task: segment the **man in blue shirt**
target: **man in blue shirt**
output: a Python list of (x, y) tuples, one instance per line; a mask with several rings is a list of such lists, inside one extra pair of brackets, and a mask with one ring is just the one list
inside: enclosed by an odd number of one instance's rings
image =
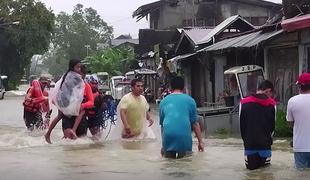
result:
[(162, 149), (161, 151), (162, 155), (168, 158), (181, 158), (188, 154), (192, 152), (192, 137), (191, 130), (193, 129), (195, 133), (198, 140), (198, 151), (204, 151), (204, 145), (202, 139), (200, 128), (197, 118), (196, 105), (194, 99), (187, 95), (183, 93), (184, 85), (184, 79), (181, 77), (175, 77), (171, 82), (172, 93), (164, 98), (160, 103), (160, 113), (159, 111), (161, 129), (162, 131)]

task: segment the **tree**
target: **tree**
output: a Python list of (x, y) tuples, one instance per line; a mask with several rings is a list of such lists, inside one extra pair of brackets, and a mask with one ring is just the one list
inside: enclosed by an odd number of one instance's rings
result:
[(31, 57), (35, 54), (42, 54), (48, 49), (54, 25), (54, 15), (51, 10), (48, 10), (43, 3), (32, 0), (0, 0), (0, 24), (4, 23), (7, 24), (18, 21), (20, 23), (14, 26), (6, 25), (0, 27), (0, 42), (1, 46), (0, 57), (0, 73), (8, 75), (11, 88), (15, 88), (15, 86), (24, 74), (24, 70), (29, 66)]
[(124, 47), (122, 48), (107, 48), (102, 51), (96, 53), (88, 58), (89, 65), (88, 65), (91, 71), (94, 72), (107, 72), (111, 75), (121, 75), (130, 70), (130, 65), (136, 63), (136, 60), (134, 60), (134, 54), (133, 50), (129, 48)]
[(53, 39), (53, 43), (51, 56), (47, 57), (45, 63), (49, 67), (51, 75), (59, 75), (63, 73), (67, 68), (68, 63), (71, 58), (75, 58), (84, 59), (87, 54), (87, 50), (86, 46), (90, 45), (89, 46), (89, 51), (96, 50), (98, 43), (109, 44), (112, 37), (112, 27), (107, 25), (107, 23), (98, 15), (96, 10), (92, 8), (83, 8), (83, 5), (77, 4), (74, 8), (72, 15), (62, 12), (57, 16), (56, 21), (55, 33)]
[(304, 14), (310, 13), (310, 5), (309, 0), (282, 0), (283, 8), (285, 17), (287, 18), (291, 18), (303, 13)]

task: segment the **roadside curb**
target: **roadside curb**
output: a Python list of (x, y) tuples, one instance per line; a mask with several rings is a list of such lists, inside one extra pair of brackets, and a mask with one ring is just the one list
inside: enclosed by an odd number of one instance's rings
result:
[(5, 94), (5, 96), (9, 97), (13, 97), (24, 96), (26, 95), (26, 92), (24, 91), (12, 90), (14, 91), (7, 91)]

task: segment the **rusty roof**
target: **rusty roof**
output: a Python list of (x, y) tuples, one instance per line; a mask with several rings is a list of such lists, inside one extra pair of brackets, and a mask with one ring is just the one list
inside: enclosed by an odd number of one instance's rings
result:
[(267, 32), (262, 31), (264, 30), (254, 32), (240, 36), (223, 40), (216, 43), (212, 45), (198, 51), (198, 52), (209, 51), (215, 51), (228, 49), (233, 48), (248, 48), (256, 46), (284, 32), (281, 28), (280, 30), (275, 30)]
[(254, 29), (254, 26), (248, 22), (239, 15), (234, 15), (236, 16), (232, 16), (226, 19), (221, 23), (215, 27), (212, 31), (207, 34), (196, 43), (199, 44), (203, 44), (207, 43), (211, 41), (213, 37), (221, 33), (230, 27), (237, 28), (242, 32), (252, 30)]

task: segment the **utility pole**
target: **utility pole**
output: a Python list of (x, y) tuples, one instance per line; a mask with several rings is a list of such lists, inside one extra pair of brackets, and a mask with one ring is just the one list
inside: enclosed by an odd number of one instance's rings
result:
[(88, 57), (88, 50), (90, 47), (91, 46), (87, 44), (85, 45), (86, 49), (87, 56), (85, 57)]

